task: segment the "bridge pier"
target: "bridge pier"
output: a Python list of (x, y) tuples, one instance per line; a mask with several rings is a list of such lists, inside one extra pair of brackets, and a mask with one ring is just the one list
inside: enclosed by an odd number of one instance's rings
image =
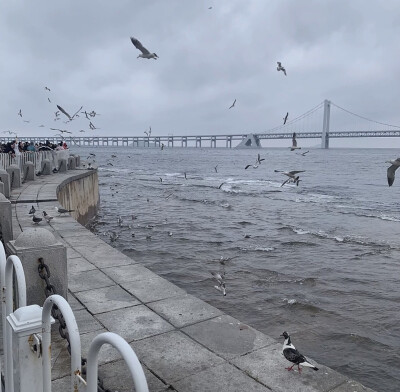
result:
[(211, 148), (216, 148), (216, 137), (214, 136), (215, 137), (211, 137), (210, 140)]
[(168, 136), (168, 148), (170, 145), (170, 143), (173, 148), (174, 146), (174, 137), (172, 136)]
[(232, 138), (231, 136), (227, 136), (226, 139), (226, 148), (232, 148)]
[(202, 138), (200, 137), (196, 137), (196, 149), (199, 145), (200, 149), (201, 147)]
[(323, 124), (322, 131), (321, 144), (321, 148), (324, 149), (328, 149), (329, 147), (329, 135), (330, 115), (330, 110), (331, 102), (327, 100), (324, 100), (324, 107)]

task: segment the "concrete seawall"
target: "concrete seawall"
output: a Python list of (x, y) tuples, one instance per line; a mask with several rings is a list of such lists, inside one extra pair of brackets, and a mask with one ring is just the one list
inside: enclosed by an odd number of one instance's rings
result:
[(74, 210), (71, 214), (78, 222), (84, 225), (92, 218), (96, 215), (97, 210), (99, 203), (99, 191), (97, 170), (90, 171), (86, 171), (80, 175), (67, 178), (61, 184), (57, 186), (56, 192), (58, 200), (63, 207), (69, 210)]
[[(150, 391), (200, 392), (205, 391), (245, 391), (358, 392), (371, 390), (327, 367), (316, 363), (320, 369), (317, 373), (306, 367), (301, 374), (285, 370), (289, 363), (281, 355), (282, 341), (278, 342), (179, 288), (110, 246), (77, 222), (85, 223), (95, 212), (99, 201), (97, 171), (73, 170), (66, 173), (41, 177), (11, 192), (14, 239), (23, 231), (32, 227), (32, 217), (27, 214), (32, 203), (38, 211), (52, 211), (61, 203), (64, 208), (75, 209), (74, 216), (55, 216), (51, 224), (41, 222), (40, 226), (50, 231), (67, 247), (68, 269), (68, 300), (74, 312), (81, 335), (83, 356), (87, 355), (88, 346), (94, 336), (105, 331), (117, 332), (132, 346), (143, 366)], [(125, 365), (118, 354), (109, 347), (100, 353), (100, 375), (104, 380), (104, 387), (121, 392), (134, 390)], [(53, 391), (68, 390), (70, 358), (64, 344), (55, 331), (52, 346), (52, 365)], [(301, 342), (294, 342), (298, 347), (301, 351)]]

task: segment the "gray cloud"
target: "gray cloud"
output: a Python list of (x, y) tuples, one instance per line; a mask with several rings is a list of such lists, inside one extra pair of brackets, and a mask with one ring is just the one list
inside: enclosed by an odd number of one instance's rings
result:
[[(89, 133), (87, 121), (82, 118), (69, 124), (54, 123), (53, 116), (57, 103), (72, 112), (80, 107), (102, 113), (95, 123), (100, 129), (96, 135), (141, 135), (151, 124), (154, 134), (170, 134), (262, 132), (280, 124), (287, 110), (292, 118), (310, 109), (326, 98), (354, 112), (382, 122), (400, 124), (398, 108), (400, 28), (396, 18), (400, 7), (397, 0), (376, 1), (312, 0), (305, 1), (221, 0), (217, 2), (191, 1), (94, 1), (59, 3), (48, 1), (27, 3), (21, 0), (3, 5), (0, 13), (1, 53), (1, 130), (17, 130), (21, 136), (54, 134), (48, 128), (61, 125), (77, 134), (82, 127)], [(150, 50), (158, 53), (159, 61), (137, 59), (138, 52), (128, 39), (134, 35)], [(335, 118), (332, 111), (332, 125), (345, 127), (372, 127), (344, 115)], [(276, 71), (276, 61), (282, 61), (288, 72), (287, 77)], [(30, 123), (23, 123), (16, 113), (20, 108)], [(355, 141), (343, 140), (337, 145), (353, 145)], [(227, 110), (235, 97), (237, 102), (235, 109)], [(44, 86), (51, 87), (51, 93), (46, 93)], [(44, 123), (47, 128), (37, 128)]]

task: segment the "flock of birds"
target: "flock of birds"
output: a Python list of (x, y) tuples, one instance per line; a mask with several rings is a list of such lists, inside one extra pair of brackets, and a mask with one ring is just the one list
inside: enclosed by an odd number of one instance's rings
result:
[[(85, 117), (89, 122), (88, 126), (90, 131), (101, 129), (96, 127), (93, 123), (95, 117), (101, 115), (94, 110), (89, 111), (83, 110), (83, 106), (79, 106), (81, 107), (71, 115), (61, 106), (57, 104), (56, 107), (57, 109), (54, 113), (54, 122), (63, 120), (63, 124), (68, 124), (73, 121), (81, 117)], [(58, 133), (53, 136), (59, 137), (64, 140), (66, 134), (72, 134), (73, 132), (67, 129), (58, 128), (52, 127), (48, 127), (52, 131), (57, 131)], [(30, 123), (32, 120), (25, 120), (24, 115), (22, 109), (19, 109), (17, 115), (26, 123)], [(11, 131), (3, 131), (3, 133), (7, 133), (16, 137), (18, 137), (17, 132)], [(44, 90), (47, 92), (51, 92), (51, 89), (45, 85)], [(87, 131), (81, 128), (78, 132), (83, 133)], [(42, 124), (37, 127), (44, 128), (46, 125)], [(52, 104), (50, 97), (47, 97), (48, 102)], [(66, 117), (62, 117), (61, 114), (65, 116)]]
[[(30, 210), (29, 210), (28, 214), (32, 216), (32, 218), (33, 224), (38, 225), (43, 219), (49, 224), (51, 224), (51, 222), (54, 218), (53, 216), (49, 215), (46, 211), (42, 211), (43, 218), (39, 217), (35, 215), (37, 211), (33, 205), (32, 205)], [(56, 212), (58, 212), (60, 217), (61, 216), (74, 211), (75, 210), (68, 210), (63, 208), (55, 207)]]

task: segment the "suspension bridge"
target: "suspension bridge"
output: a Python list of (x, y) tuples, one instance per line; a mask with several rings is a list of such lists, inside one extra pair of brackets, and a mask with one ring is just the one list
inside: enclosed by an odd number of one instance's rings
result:
[[(110, 146), (153, 147), (209, 147), (214, 148), (218, 146), (245, 148), (261, 148), (261, 140), (274, 139), (291, 139), (295, 131), (297, 139), (321, 139), (321, 148), (328, 149), (330, 138), (400, 137), (400, 126), (392, 125), (370, 119), (343, 108), (328, 100), (324, 100), (317, 106), (281, 125), (262, 132), (253, 131), (234, 134), (171, 135), (157, 136), (149, 134), (145, 136), (64, 136), (28, 137), (19, 136), (17, 139), (31, 141), (38, 143), (44, 143), (48, 140), (53, 143), (64, 141), (71, 146), (89, 146), (93, 147)], [(0, 137), (0, 142), (14, 141), (14, 137)]]

